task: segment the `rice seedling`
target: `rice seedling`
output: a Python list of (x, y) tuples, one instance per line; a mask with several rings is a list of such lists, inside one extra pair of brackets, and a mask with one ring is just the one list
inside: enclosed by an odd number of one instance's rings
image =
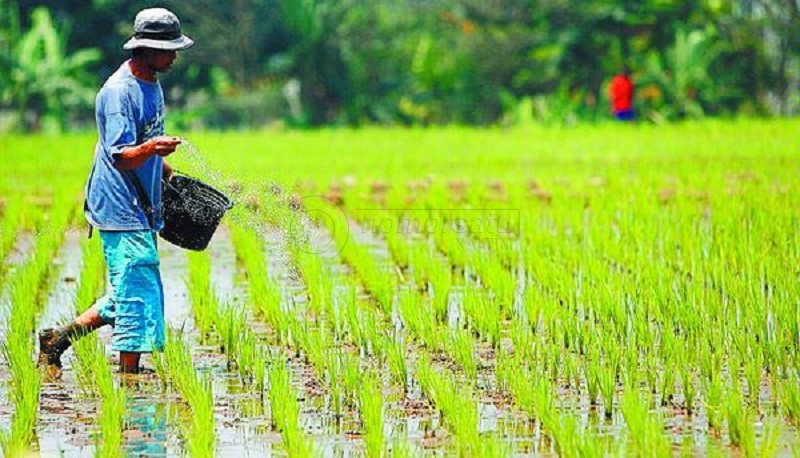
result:
[(410, 458), (414, 456), (418, 456), (419, 452), (415, 453), (411, 446), (408, 442), (396, 439), (392, 443), (387, 455), (393, 458)]
[(671, 448), (669, 440), (663, 434), (664, 427), (661, 419), (648, 411), (648, 402), (637, 390), (630, 388), (622, 395), (621, 408), (629, 432), (628, 436), (632, 449), (633, 454), (645, 456), (671, 456)]
[(49, 228), (36, 236), (33, 253), (14, 273), (10, 280), (8, 319), (5, 325), (5, 340), (3, 351), (9, 370), (9, 400), (15, 405), (9, 430), (1, 435), (1, 443), (4, 455), (15, 456), (25, 453), (34, 435), (41, 384), (40, 373), (33, 359), (34, 348), (33, 338), (37, 314), (40, 306), (41, 289), (46, 283), (51, 270), (51, 263), (60, 245), (65, 228), (72, 213), (72, 203), (61, 195), (51, 209), (49, 216)]
[(251, 308), (259, 314), (274, 330), (279, 341), (286, 343), (288, 341), (290, 324), (286, 315), (281, 308), (282, 300), (280, 285), (269, 278), (264, 257), (263, 244), (255, 233), (234, 227), (232, 232), (234, 247), (238, 258), (242, 263), (247, 276), (249, 291), (249, 301)]
[(362, 381), (359, 393), (359, 408), (364, 431), (364, 439), (368, 457), (382, 457), (385, 449), (383, 410), (383, 396), (380, 381), (375, 374), (366, 374), (362, 377)]
[(476, 344), (470, 332), (462, 328), (458, 328), (451, 331), (446, 339), (446, 344), (449, 354), (453, 355), (454, 359), (463, 369), (468, 380), (475, 380), (477, 376), (477, 369)]
[(452, 430), (458, 448), (463, 449), (465, 453), (477, 451), (476, 442), (478, 427), (478, 419), (476, 406), (471, 389), (462, 392), (447, 372), (443, 373), (435, 368), (430, 361), (422, 357), (417, 363), (417, 374), (423, 393), (433, 401), (442, 414), (444, 419)]
[(100, 434), (96, 437), (98, 448), (97, 455), (105, 457), (120, 457), (124, 455), (122, 450), (123, 440), (124, 421), (127, 393), (124, 387), (115, 385), (112, 369), (106, 355), (104, 346), (94, 334), (72, 344), (78, 364), (76, 372), (79, 382), (87, 394), (98, 399), (100, 403), (99, 418), (96, 420), (100, 427)]
[(211, 255), (206, 251), (198, 252), (192, 251), (187, 254), (189, 275), (187, 281), (187, 288), (191, 298), (196, 327), (201, 333), (201, 341), (205, 343), (213, 332), (213, 326), (218, 320), (217, 312), (219, 308), (218, 301), (211, 282)]
[(273, 427), (282, 434), (287, 453), (291, 457), (308, 457), (313, 456), (313, 445), (299, 424), (299, 407), (296, 395), (290, 383), (290, 374), (285, 360), (273, 361), (269, 373), (269, 396)]
[(447, 311), (449, 295), (453, 281), (450, 266), (442, 262), (434, 262), (430, 264), (430, 280), (431, 294), (433, 298), (433, 308), (439, 321), (444, 322), (447, 317)]
[(705, 408), (707, 413), (709, 428), (718, 432), (721, 432), (725, 415), (725, 408), (723, 404), (724, 388), (724, 383), (719, 375), (705, 382), (704, 402)]
[(727, 393), (726, 400), (726, 417), (727, 421), (729, 438), (732, 445), (740, 448), (745, 456), (754, 456), (756, 451), (755, 434), (752, 415), (749, 409), (743, 402), (741, 394), (735, 386)]
[(744, 369), (744, 373), (748, 391), (748, 396), (749, 402), (755, 406), (758, 406), (761, 387), (762, 372), (764, 365), (764, 358), (762, 352), (758, 350), (758, 348), (755, 344), (749, 347), (749, 348), (753, 349), (745, 360)]
[(188, 346), (184, 342), (181, 333), (173, 330), (167, 330), (166, 343), (163, 353), (154, 353), (153, 358), (156, 370), (162, 381), (174, 387), (189, 406), (191, 413), (191, 419), (182, 425), (184, 437), (187, 443), (187, 448), (191, 456), (210, 456), (214, 453), (216, 441), (214, 429), (214, 410), (212, 390), (209, 377), (199, 375), (192, 361)]
[(597, 435), (580, 427), (578, 419), (573, 416), (561, 414), (555, 419), (548, 424), (548, 429), (555, 445), (556, 452), (559, 456), (568, 457), (606, 457), (609, 451), (607, 444), (600, 439)]
[(418, 337), (428, 348), (433, 349), (438, 348), (440, 344), (437, 332), (437, 326), (430, 302), (415, 292), (409, 290), (405, 290), (400, 293), (398, 304), (398, 311), (402, 319), (404, 324), (412, 334)]
[(605, 418), (611, 418), (613, 414), (614, 404), (614, 397), (617, 385), (617, 364), (613, 361), (607, 361), (602, 367), (599, 372), (599, 383), (605, 409)]
[(394, 381), (402, 386), (405, 394), (408, 389), (409, 377), (408, 368), (406, 362), (406, 356), (407, 347), (404, 340), (387, 337), (384, 344), (387, 365)]
[(782, 382), (779, 387), (779, 390), (781, 402), (780, 403), (785, 413), (795, 425), (800, 424), (800, 380), (797, 375), (792, 375), (789, 379)]
[(6, 268), (4, 261), (11, 250), (16, 240), (19, 227), (22, 223), (22, 217), (23, 205), (21, 197), (16, 197), (7, 202), (3, 210), (2, 219), (0, 219), (0, 266), (0, 279), (2, 279)]
[(473, 286), (469, 286), (465, 289), (463, 303), (464, 313), (468, 318), (471, 327), (487, 339), (492, 346), (496, 347), (500, 341), (500, 311), (497, 304), (489, 298), (485, 291), (479, 289)]

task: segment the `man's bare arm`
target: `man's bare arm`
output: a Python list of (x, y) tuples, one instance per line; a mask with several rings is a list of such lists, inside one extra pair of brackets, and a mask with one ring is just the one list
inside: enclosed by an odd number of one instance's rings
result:
[(133, 170), (140, 166), (150, 158), (156, 155), (167, 156), (173, 152), (182, 141), (176, 137), (172, 137), (158, 136), (150, 139), (140, 145), (126, 148), (116, 155), (115, 167), (119, 170)]

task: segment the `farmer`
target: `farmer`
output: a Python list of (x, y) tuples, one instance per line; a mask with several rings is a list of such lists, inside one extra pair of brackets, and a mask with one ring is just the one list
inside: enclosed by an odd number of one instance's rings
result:
[(617, 75), (612, 80), (609, 87), (609, 95), (612, 107), (612, 112), (615, 118), (620, 121), (631, 121), (635, 120), (635, 113), (633, 109), (634, 84), (630, 78), (627, 66)]
[(134, 34), (123, 48), (132, 52), (131, 56), (104, 84), (96, 97), (96, 119), (99, 137), (95, 150), (93, 165), (86, 187), (85, 215), (91, 227), (99, 230), (108, 272), (109, 293), (71, 323), (58, 329), (44, 329), (39, 333), (40, 363), (59, 367), (61, 354), (70, 346), (71, 340), (79, 338), (107, 324), (114, 326), (112, 349), (120, 352), (120, 365), (123, 372), (138, 373), (140, 354), (163, 350), (164, 341), (164, 301), (156, 242), (157, 233), (163, 225), (161, 213), (161, 186), (162, 176), (168, 179), (173, 172), (163, 158), (174, 152), (180, 143), (178, 138), (164, 136), (164, 100), (157, 73), (168, 71), (176, 58), (176, 51), (191, 47), (194, 41), (182, 34), (178, 18), (171, 12), (161, 7), (141, 10), (135, 18)]

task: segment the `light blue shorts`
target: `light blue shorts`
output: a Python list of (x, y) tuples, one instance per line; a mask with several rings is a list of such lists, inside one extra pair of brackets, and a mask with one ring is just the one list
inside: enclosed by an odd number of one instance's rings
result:
[(102, 319), (114, 327), (112, 346), (113, 351), (146, 353), (163, 350), (165, 338), (164, 327), (164, 296), (159, 267), (159, 258), (157, 248), (157, 233), (150, 231), (99, 231), (103, 247), (104, 256), (108, 270), (109, 287), (108, 294), (99, 300), (95, 307)]

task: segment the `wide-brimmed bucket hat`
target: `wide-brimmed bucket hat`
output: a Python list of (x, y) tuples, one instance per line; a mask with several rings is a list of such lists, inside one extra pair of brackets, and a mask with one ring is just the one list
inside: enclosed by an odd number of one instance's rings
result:
[(133, 35), (122, 47), (127, 50), (138, 48), (147, 48), (165, 50), (182, 50), (190, 47), (195, 43), (192, 39), (182, 34), (179, 20), (175, 14), (165, 8), (149, 8), (141, 11), (136, 15)]

